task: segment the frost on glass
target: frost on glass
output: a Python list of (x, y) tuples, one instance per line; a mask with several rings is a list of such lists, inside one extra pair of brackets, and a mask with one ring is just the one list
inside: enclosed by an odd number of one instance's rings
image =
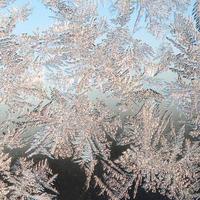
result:
[[(0, 112), (3, 116), (0, 121), (0, 199), (59, 199), (59, 192), (54, 184), (57, 175), (53, 173), (48, 164), (48, 159), (71, 159), (75, 163), (86, 173), (85, 190), (96, 187), (107, 199), (114, 200), (136, 198), (137, 192), (140, 187), (144, 188), (147, 192), (156, 192), (171, 199), (184, 200), (199, 200), (200, 176), (200, 148), (199, 144), (200, 132), (200, 62), (199, 1), (195, 2), (190, 18), (184, 13), (191, 2), (174, 0), (161, 0), (151, 1), (147, 0), (135, 1), (130, 0), (102, 1), (70, 0), (66, 1), (56, 0), (43, 0), (44, 5), (52, 11), (55, 23), (44, 31), (36, 31), (31, 34), (14, 34), (14, 30), (18, 22), (26, 20), (31, 13), (31, 9), (27, 5), (20, 8), (12, 8), (12, 1), (0, 1), (0, 51)], [(157, 50), (149, 41), (148, 43), (137, 37), (137, 33), (142, 29), (155, 37), (155, 41), (162, 38), (163, 42)], [(118, 155), (113, 155), (113, 145), (125, 149)], [(101, 5), (110, 12), (110, 17), (104, 17), (100, 9)], [(35, 158), (42, 155), (47, 158), (36, 163)], [(19, 157), (12, 154), (16, 151), (22, 152)], [(9, 12), (3, 12), (7, 5)]]

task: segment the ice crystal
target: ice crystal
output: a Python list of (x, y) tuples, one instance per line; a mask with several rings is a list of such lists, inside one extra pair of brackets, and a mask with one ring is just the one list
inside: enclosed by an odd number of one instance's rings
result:
[[(43, 0), (44, 5), (53, 12), (55, 24), (42, 32), (38, 31), (31, 34), (14, 34), (14, 30), (18, 22), (26, 20), (32, 11), (28, 6), (10, 9), (7, 14), (2, 12), (0, 18), (0, 103), (5, 109), (0, 112), (6, 114), (6, 118), (0, 120), (0, 199), (55, 199), (59, 198), (52, 182), (56, 177), (48, 166), (47, 161), (34, 162), (34, 157), (42, 154), (50, 159), (70, 159), (79, 165), (86, 175), (86, 189), (96, 186), (108, 199), (117, 200), (130, 198), (130, 193), (135, 199), (139, 187), (143, 187), (146, 191), (157, 192), (171, 199), (184, 200), (199, 200), (200, 176), (199, 172), (200, 162), (200, 147), (199, 143), (200, 131), (200, 66), (199, 0), (194, 5), (193, 13), (194, 19), (186, 16), (185, 11), (189, 2), (188, 0), (158, 0), (154, 1), (144, 0), (137, 1), (119, 0), (111, 1), (109, 5), (113, 15), (107, 20), (99, 9), (99, 1), (79, 0)], [(155, 36), (163, 36), (164, 45), (157, 50), (136, 36), (141, 27)], [(113, 156), (113, 145), (124, 148), (120, 155)], [(12, 6), (11, 1), (0, 0), (0, 8), (5, 9), (7, 5)], [(24, 155), (17, 158), (10, 153), (20, 149)], [(171, 73), (173, 81), (166, 80), (167, 73)]]

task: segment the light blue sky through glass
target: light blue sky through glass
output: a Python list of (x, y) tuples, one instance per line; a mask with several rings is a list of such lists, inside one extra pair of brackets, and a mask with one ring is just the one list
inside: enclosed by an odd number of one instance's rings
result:
[[(49, 9), (44, 6), (41, 0), (30, 0), (32, 1), (24, 0), (16, 0), (13, 6), (22, 6), (25, 4), (29, 3), (30, 7), (32, 7), (32, 13), (29, 17), (28, 20), (22, 23), (18, 23), (15, 29), (14, 33), (18, 34), (23, 33), (27, 33), (31, 34), (37, 28), (41, 29), (39, 30), (44, 30), (52, 24), (53, 24), (54, 19), (52, 18), (53, 14)], [(143, 29), (141, 29), (134, 35), (136, 38), (141, 39), (145, 42), (149, 44), (153, 47), (156, 48), (163, 42), (162, 38), (159, 39), (154, 37), (154, 36)], [(99, 11), (101, 15), (107, 17), (107, 18), (111, 18), (112, 12), (110, 12), (110, 4), (114, 1), (112, 0), (108, 1), (107, 5), (99, 3)], [(192, 5), (194, 4), (194, 0), (191, 0), (191, 3), (188, 9), (188, 15), (192, 16), (191, 15), (192, 11)]]
[(38, 28), (41, 30), (44, 30), (52, 24), (53, 24), (54, 19), (50, 16), (53, 16), (53, 13), (47, 8), (44, 5), (41, 0), (30, 0), (32, 1), (24, 0), (16, 0), (14, 4), (11, 5), (17, 7), (22, 6), (28, 3), (32, 9), (32, 12), (27, 21), (20, 23), (18, 23), (15, 29), (15, 33), (18, 34), (23, 33), (27, 33), (31, 34), (32, 32)]

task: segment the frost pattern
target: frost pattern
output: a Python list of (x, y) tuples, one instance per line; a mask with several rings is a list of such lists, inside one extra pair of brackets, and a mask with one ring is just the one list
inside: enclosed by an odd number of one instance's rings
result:
[[(43, 32), (35, 32), (31, 35), (25, 34), (18, 35), (12, 34), (17, 22), (26, 20), (31, 12), (28, 6), (17, 9), (10, 9), (9, 15), (1, 14), (0, 21), (0, 102), (3, 107), (2, 113), (6, 114), (6, 119), (0, 119), (0, 199), (59, 199), (59, 195), (52, 183), (56, 177), (48, 166), (47, 160), (36, 163), (31, 159), (41, 154), (53, 159), (70, 159), (79, 165), (86, 175), (86, 189), (97, 186), (101, 191), (99, 195), (105, 194), (109, 200), (129, 199), (131, 193), (134, 199), (140, 186), (147, 191), (157, 192), (172, 199), (183, 200), (199, 200), (200, 176), (200, 147), (199, 143), (200, 133), (200, 70), (199, 43), (200, 37), (198, 21), (199, 1), (195, 3), (193, 11), (194, 20), (183, 14), (190, 1), (164, 0), (149, 1), (145, 0), (137, 1), (118, 0), (112, 1), (111, 6), (113, 14), (112, 19), (106, 19), (99, 14), (99, 1), (65, 0), (43, 0), (44, 5), (54, 13), (55, 24)], [(157, 49), (134, 36), (140, 26), (146, 29), (155, 36), (161, 35), (166, 37), (164, 45)], [(25, 156), (15, 160), (10, 154), (10, 150), (22, 150)], [(113, 145), (126, 149), (114, 158), (112, 152)], [(171, 82), (161, 78), (169, 72), (173, 74), (174, 78)], [(11, 1), (0, 1), (0, 7), (4, 10)], [(102, 170), (102, 174), (98, 173), (98, 169)]]

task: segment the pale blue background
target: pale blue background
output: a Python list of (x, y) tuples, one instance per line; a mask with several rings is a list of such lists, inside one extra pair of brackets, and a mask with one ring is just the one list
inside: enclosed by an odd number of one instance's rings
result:
[[(27, 33), (31, 34), (37, 28), (41, 29), (39, 30), (44, 30), (52, 24), (54, 20), (52, 16), (54, 16), (54, 14), (47, 8), (43, 5), (41, 0), (16, 0), (14, 4), (12, 4), (7, 8), (5, 9), (9, 9), (9, 7), (14, 6), (19, 7), (17, 6), (22, 6), (25, 4), (29, 3), (30, 7), (34, 10), (32, 10), (32, 14), (30, 15), (28, 20), (22, 23), (18, 23), (14, 31), (14, 33), (18, 34), (23, 33)], [(145, 42), (148, 43), (155, 48), (157, 48), (163, 41), (163, 39), (160, 39), (156, 38), (147, 32), (143, 30), (139, 31), (134, 35), (139, 39), (141, 39)], [(106, 17), (109, 18), (111, 14), (108, 9), (109, 6), (99, 4), (99, 9), (101, 14)], [(192, 4), (193, 6), (195, 0), (191, 0), (191, 3), (189, 8), (188, 9), (188, 15), (190, 15), (191, 17), (192, 9)], [(107, 0), (108, 4), (109, 4), (113, 1), (111, 0)]]
[(30, 0), (32, 1), (24, 0), (16, 0), (14, 4), (11, 4), (11, 6), (17, 6), (15, 7), (22, 6), (28, 3), (33, 10), (32, 9), (32, 13), (29, 17), (28, 20), (22, 23), (18, 23), (16, 28), (14, 32), (18, 34), (26, 32), (27, 33), (31, 33), (38, 28), (42, 30), (43, 30), (52, 24), (54, 20), (53, 19), (51, 16), (53, 16), (53, 13), (48, 9), (44, 6), (40, 0)]

